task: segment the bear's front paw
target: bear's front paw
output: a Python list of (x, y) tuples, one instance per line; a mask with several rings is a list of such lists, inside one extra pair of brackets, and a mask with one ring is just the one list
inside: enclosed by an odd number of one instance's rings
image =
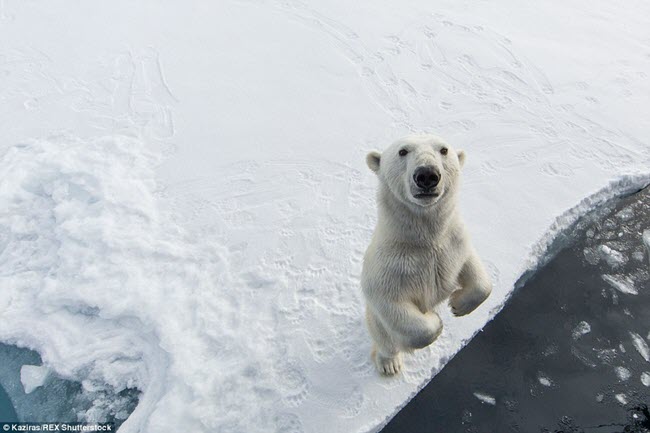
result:
[(463, 316), (468, 314), (475, 310), (487, 297), (481, 290), (471, 290), (463, 289), (454, 292), (450, 295), (449, 304), (454, 315), (457, 316)]
[(388, 376), (392, 376), (399, 373), (402, 368), (402, 360), (400, 352), (394, 355), (389, 357), (381, 355), (375, 350), (373, 350), (372, 357), (378, 371), (381, 375)]

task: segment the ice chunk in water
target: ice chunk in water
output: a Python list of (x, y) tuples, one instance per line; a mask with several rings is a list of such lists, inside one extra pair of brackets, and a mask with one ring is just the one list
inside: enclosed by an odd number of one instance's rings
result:
[(620, 381), (627, 381), (631, 376), (630, 370), (624, 367), (620, 366), (616, 367), (615, 371), (617, 376)]
[(582, 336), (590, 332), (591, 332), (591, 326), (585, 321), (580, 321), (577, 326), (573, 329), (572, 334), (573, 339), (576, 340), (580, 338)]
[(634, 282), (629, 276), (619, 275), (615, 275), (603, 274), (602, 279), (608, 283), (615, 289), (622, 293), (627, 294), (638, 295), (638, 290), (634, 287)]
[(639, 353), (645, 360), (646, 362), (650, 362), (650, 348), (644, 339), (640, 335), (630, 331), (630, 335), (632, 339), (634, 346)]
[(650, 387), (650, 372), (643, 372), (641, 375), (641, 381), (644, 386), (649, 387)]
[(649, 257), (649, 262), (650, 260), (650, 230), (645, 230), (642, 236), (643, 242), (645, 246)]
[(622, 252), (607, 245), (603, 244), (596, 247), (586, 247), (582, 250), (586, 261), (592, 265), (597, 265), (603, 259), (611, 268), (617, 268), (627, 263), (628, 257)]
[(553, 384), (552, 380), (541, 372), (539, 372), (538, 375), (538, 380), (540, 384), (546, 387), (551, 387)]
[(632, 258), (635, 260), (640, 262), (644, 260), (644, 255), (643, 251), (636, 251), (632, 253)]
[(486, 404), (493, 405), (497, 404), (496, 403), (496, 399), (492, 396), (479, 392), (474, 392), (473, 395), (482, 402)]
[(600, 254), (597, 250), (597, 249), (591, 247), (587, 247), (585, 248), (584, 248), (583, 252), (585, 259), (589, 264), (593, 265), (597, 265), (599, 262), (601, 258)]
[(46, 380), (49, 375), (50, 371), (47, 367), (43, 366), (28, 365), (24, 365), (21, 369), (20, 375), (23, 386), (26, 394), (30, 394), (34, 390), (44, 384)]
[(600, 245), (598, 249), (602, 257), (608, 265), (614, 268), (618, 267), (626, 263), (627, 259), (624, 254), (616, 250), (611, 248), (606, 245)]
[(618, 217), (621, 221), (625, 222), (631, 220), (634, 216), (634, 212), (632, 208), (628, 207), (616, 213), (616, 217)]
[(623, 405), (626, 405), (628, 402), (627, 396), (625, 394), (621, 393), (615, 395), (616, 400)]

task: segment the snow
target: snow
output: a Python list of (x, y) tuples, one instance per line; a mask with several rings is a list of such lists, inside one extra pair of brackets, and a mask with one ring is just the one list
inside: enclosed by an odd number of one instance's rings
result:
[[(650, 182), (648, 51), (645, 46), (649, 5), (639, 2), (622, 9), (605, 2), (544, 2), (533, 6), (508, 0), (484, 3), (410, 1), (405, 3), (320, 1), (129, 2), (122, 0), (101, 3), (0, 1), (0, 119), (0, 285), (1, 341), (36, 349), (57, 375), (82, 382), (85, 388), (115, 392), (136, 386), (142, 393), (139, 404), (120, 432), (195, 431), (375, 432), (501, 309), (521, 275), (545, 262), (552, 241), (587, 211), (613, 197), (636, 190)], [(363, 322), (363, 304), (358, 285), (362, 256), (375, 223), (374, 178), (364, 165), (364, 154), (410, 131), (434, 131), (468, 153), (461, 194), (461, 212), (496, 285), (490, 299), (476, 312), (458, 320), (442, 309), (445, 331), (433, 346), (406, 357), (404, 375), (388, 380), (377, 376), (369, 360), (370, 344)]]
[(25, 394), (29, 394), (37, 388), (42, 386), (49, 375), (50, 371), (47, 367), (43, 366), (28, 365), (24, 365), (21, 369), (20, 374), (21, 381), (23, 385)]
[(646, 362), (650, 362), (650, 348), (644, 339), (638, 334), (630, 331), (630, 336), (632, 339), (633, 344), (638, 353), (641, 355)]
[(491, 405), (495, 405), (496, 404), (496, 400), (494, 397), (484, 393), (480, 392), (474, 392), (473, 395), (483, 403)]

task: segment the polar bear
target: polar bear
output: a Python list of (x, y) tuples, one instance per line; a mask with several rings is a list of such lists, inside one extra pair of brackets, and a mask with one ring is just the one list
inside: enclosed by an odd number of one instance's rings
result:
[(472, 245), (460, 216), (457, 204), (460, 172), (465, 160), (465, 153), (461, 150), (455, 150), (439, 137), (427, 134), (407, 136), (395, 142), (382, 153), (371, 151), (366, 158), (367, 165), (379, 177), (377, 225), (364, 258), (361, 283), (366, 303), (367, 324), (373, 343), (372, 358), (379, 372), (385, 375), (395, 375), (402, 367), (401, 353), (429, 346), (440, 334), (444, 325), (433, 308), (447, 299), (455, 316), (463, 316), (475, 310), (491, 293), (492, 285), (483, 265)]

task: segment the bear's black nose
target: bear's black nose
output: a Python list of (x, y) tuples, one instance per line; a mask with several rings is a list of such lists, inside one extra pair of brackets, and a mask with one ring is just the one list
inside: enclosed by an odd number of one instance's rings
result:
[(438, 171), (432, 166), (421, 166), (416, 169), (413, 176), (415, 182), (417, 186), (423, 189), (429, 189), (435, 187), (440, 181), (440, 175)]

